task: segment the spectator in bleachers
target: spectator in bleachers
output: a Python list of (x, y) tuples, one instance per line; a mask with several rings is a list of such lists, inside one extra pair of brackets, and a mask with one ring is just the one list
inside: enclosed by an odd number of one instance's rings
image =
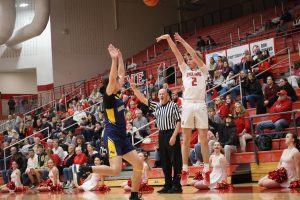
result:
[(96, 157), (100, 157), (99, 153), (95, 150), (95, 148), (92, 144), (88, 143), (90, 144), (87, 144), (87, 149), (88, 153), (87, 158), (87, 165), (92, 166), (94, 164), (94, 160)]
[(57, 167), (61, 166), (61, 161), (62, 161), (58, 154), (55, 154), (52, 149), (48, 149), (46, 152), (48, 157), (49, 157), (49, 159), (53, 160), (53, 161)]
[(300, 62), (296, 62), (295, 61), (294, 66), (292, 69), (293, 72), (292, 73), (294, 74), (288, 77), (288, 81), (292, 87), (297, 88), (299, 88), (300, 80)]
[(147, 81), (147, 83), (150, 87), (150, 84), (156, 85), (155, 84), (156, 81), (153, 75), (151, 74), (149, 74), (149, 77)]
[(13, 97), (10, 97), (8, 102), (9, 112), (10, 115), (14, 114), (15, 110), (16, 103)]
[(236, 132), (239, 139), (240, 146), (241, 150), (241, 152), (245, 152), (246, 150), (246, 140), (252, 139), (252, 135), (250, 135), (251, 132), (250, 127), (250, 123), (249, 119), (246, 118), (250, 116), (249, 115), (246, 110), (240, 102), (236, 102), (235, 104), (235, 108), (233, 114), (234, 118), (234, 122), (236, 125)]
[(62, 111), (66, 109), (65, 107), (66, 101), (65, 95), (63, 94), (62, 93), (60, 100), (59, 98), (58, 105), (57, 106), (59, 111)]
[(232, 97), (231, 94), (227, 94), (225, 98), (225, 102), (229, 110), (229, 114), (233, 114), (233, 113), (235, 109), (235, 101)]
[(83, 119), (86, 119), (87, 117), (86, 113), (83, 109), (82, 105), (78, 104), (80, 105), (77, 105), (77, 112), (76, 110), (73, 116), (73, 120), (77, 122), (79, 126), (80, 125), (83, 123)]
[(71, 117), (67, 111), (65, 114), (65, 120), (63, 120), (62, 125), (63, 130), (64, 130), (68, 132), (69, 131), (73, 131), (77, 128), (78, 124), (76, 122), (73, 118), (72, 115)]
[(70, 115), (68, 116), (73, 116), (75, 112), (74, 108), (72, 103), (69, 103), (68, 106), (69, 106), (67, 110), (67, 113)]
[(285, 8), (283, 13), (280, 18), (280, 20), (282, 20), (284, 22), (288, 22), (292, 21), (292, 16), (288, 9), (286, 8)]
[(154, 93), (151, 93), (150, 98), (150, 100), (155, 102), (159, 102), (159, 100), (156, 92), (152, 92)]
[(216, 43), (211, 36), (208, 35), (207, 38), (207, 42), (206, 46), (207, 44), (207, 49), (213, 49), (217, 44)]
[(268, 76), (270, 77), (267, 77), (267, 85), (264, 90), (264, 102), (262, 110), (260, 113), (261, 114), (266, 113), (266, 107), (268, 108), (272, 107), (275, 102), (276, 102), (278, 98), (277, 94), (280, 90), (280, 88), (275, 82), (274, 84), (274, 80), (272, 76)]
[(126, 122), (129, 123), (127, 122), (133, 123), (134, 118), (132, 113), (131, 112), (127, 112), (125, 116)]
[(251, 70), (253, 65), (255, 64), (251, 55), (250, 54), (246, 54), (248, 55), (245, 55), (245, 62), (241, 63), (240, 66), (239, 66), (235, 69), (235, 73), (237, 73), (242, 70), (243, 71), (244, 71), (248, 72), (246, 71)]
[(100, 141), (102, 138), (102, 133), (103, 129), (102, 125), (98, 122), (96, 122), (94, 131), (93, 136), (93, 143), (96, 148), (97, 151), (99, 151), (100, 147)]
[(136, 127), (135, 128), (131, 122), (127, 122), (126, 130), (127, 134), (127, 138), (128, 136), (131, 140), (132, 139), (134, 140), (131, 142), (135, 143), (143, 139)]
[[(222, 123), (222, 120), (219, 115), (218, 115), (213, 107), (209, 107), (208, 110), (208, 116), (210, 120), (218, 124)], [(209, 131), (211, 131), (215, 136), (217, 131), (216, 129), (213, 128), (215, 127), (209, 126)]]
[(34, 137), (33, 141), (34, 139), (34, 145), (32, 149), (33, 149), (36, 154), (37, 152), (37, 147), (39, 144), (43, 144), (41, 143), (41, 139), (38, 137)]
[(213, 77), (214, 73), (215, 69), (216, 71), (217, 64), (212, 56), (211, 58), (210, 56), (210, 60), (208, 66), (208, 70), (211, 77)]
[(28, 151), (31, 146), (31, 144), (30, 144), (28, 139), (25, 139), (23, 142), (22, 146), (19, 151), (24, 155), (27, 155)]
[(214, 86), (218, 86), (216, 88), (217, 91), (220, 91), (222, 88), (221, 84), (224, 82), (224, 77), (222, 75), (220, 70), (216, 70), (214, 73), (214, 74), (213, 82)]
[(287, 92), (284, 90), (279, 90), (281, 91), (276, 94), (278, 95), (278, 99), (269, 110), (269, 113), (274, 113), (275, 115), (272, 115), (270, 120), (265, 121), (258, 123), (256, 127), (256, 131), (258, 134), (262, 134), (264, 129), (275, 129), (277, 133), (276, 137), (280, 137), (284, 128), (288, 128), (291, 120), (291, 114), (276, 114), (275, 113), (290, 111), (292, 110), (292, 102), (287, 96)]
[[(133, 121), (133, 126), (137, 128), (138, 129), (140, 134), (143, 138), (149, 135), (150, 133), (150, 127), (149, 127), (147, 118), (143, 116), (143, 114), (141, 110), (136, 110), (136, 117)], [(141, 129), (140, 129), (141, 127), (145, 127)]]
[(5, 135), (5, 140), (3, 141), (10, 143), (13, 138), (16, 139), (20, 138), (19, 137), (19, 134), (17, 132), (14, 128), (10, 126), (10, 127), (7, 128), (7, 135)]
[(283, 20), (280, 20), (279, 24), (277, 25), (276, 32), (276, 37), (278, 37), (280, 33), (285, 32), (288, 28), (287, 22), (286, 24)]
[(183, 99), (180, 97), (179, 96), (177, 92), (173, 92), (172, 97), (173, 102), (175, 102), (179, 108), (182, 108)]
[(74, 165), (75, 151), (75, 146), (72, 144), (70, 144), (68, 148), (68, 154), (64, 160), (62, 164), (64, 180), (63, 188), (69, 188), (73, 178), (72, 167), (73, 163)]
[(243, 105), (246, 109), (247, 107), (247, 102), (249, 102), (251, 107), (251, 108), (255, 108), (257, 104), (263, 101), (263, 94), (260, 82), (256, 79), (255, 74), (250, 72), (249, 74), (248, 72), (248, 82), (245, 88), (245, 92), (246, 94), (242, 99)]
[(79, 146), (78, 145), (75, 149), (76, 155), (74, 158), (74, 164), (85, 165), (86, 165), (88, 160), (87, 161), (87, 157), (85, 153), (83, 152), (81, 147)]
[(35, 170), (35, 174), (36, 174), (38, 180), (46, 179), (48, 175), (49, 170), (48, 168), (48, 164), (47, 164), (49, 159), (50, 159), (45, 151), (44, 146), (42, 145), (38, 145), (37, 148), (37, 152), (38, 166)]
[(80, 147), (82, 152), (86, 154), (87, 156), (87, 147), (85, 143), (84, 137), (81, 135), (77, 135), (75, 140), (76, 144), (75, 146), (78, 147)]
[[(230, 89), (236, 85), (235, 79), (231, 77), (235, 76), (234, 75), (233, 71), (230, 71), (226, 79), (222, 84), (222, 86), (221, 84), (222, 88), (220, 92), (220, 96), (221, 94), (222, 96), (228, 93), (225, 93), (230, 90)], [(233, 89), (231, 92), (232, 93), (234, 93)], [(236, 94), (233, 95), (236, 96)]]
[(230, 163), (231, 154), (237, 151), (237, 146), (238, 142), (237, 141), (236, 126), (233, 120), (234, 120), (233, 115), (230, 114), (226, 116), (225, 122), (226, 123), (218, 124), (210, 120), (209, 121), (209, 125), (213, 127), (217, 130), (218, 134), (218, 140), (224, 149), (225, 155), (226, 160), (229, 165)]
[(50, 135), (52, 130), (52, 126), (51, 125), (48, 121), (47, 118), (43, 118), (42, 121), (41, 130), (47, 128), (49, 129), (47, 130), (45, 130), (40, 133), (42, 134), (44, 138), (48, 137), (48, 133)]
[(130, 110), (129, 108), (128, 112), (132, 113), (133, 117), (134, 120), (136, 117), (136, 113), (135, 115), (136, 110), (139, 110), (138, 106), (137, 108), (137, 103), (136, 102), (132, 100), (131, 102), (130, 100)]
[(268, 58), (269, 58), (268, 52), (264, 57), (261, 51), (258, 51), (257, 53), (258, 59), (256, 61), (257, 63), (261, 63), (256, 66), (257, 67), (252, 68), (252, 71), (256, 73), (257, 75), (257, 79), (263, 79), (264, 83), (266, 83), (267, 77), (272, 76), (273, 76), (271, 72), (269, 71), (265, 71), (268, 70), (270, 67), (270, 60), (264, 60)]
[(281, 78), (279, 84), (281, 90), (285, 90), (287, 92), (287, 96), (294, 102), (298, 100), (298, 97), (293, 87), (291, 86), (286, 78)]
[(229, 65), (228, 61), (224, 61), (223, 64), (222, 73), (222, 77), (223, 75), (224, 79), (226, 79), (230, 72), (233, 71), (231, 67)]
[(94, 84), (93, 89), (88, 99), (88, 101), (90, 104), (94, 104), (100, 101), (101, 95), (98, 88), (97, 89), (97, 85), (95, 85)]
[(223, 121), (225, 118), (229, 113), (229, 109), (227, 105), (226, 106), (226, 102), (222, 101), (221, 97), (218, 97), (214, 99), (215, 104), (216, 108), (216, 112)]
[(54, 139), (56, 140), (53, 140), (53, 147), (52, 149), (53, 153), (58, 155), (60, 159), (60, 160), (64, 160), (65, 154), (63, 148), (59, 146), (59, 142), (58, 139)]
[(25, 172), (28, 176), (30, 180), (32, 187), (31, 185), (31, 189), (32, 189), (38, 185), (42, 181), (38, 179), (39, 177), (36, 172), (35, 169), (39, 168), (38, 167), (38, 157), (33, 150), (34, 149), (30, 149), (28, 152), (28, 156), (27, 167), (25, 171)]
[(205, 40), (200, 36), (199, 35), (197, 39), (196, 50), (203, 52), (205, 50), (206, 44)]

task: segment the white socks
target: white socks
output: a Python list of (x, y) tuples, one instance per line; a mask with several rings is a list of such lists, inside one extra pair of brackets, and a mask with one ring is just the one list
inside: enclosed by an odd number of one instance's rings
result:
[(204, 169), (203, 170), (204, 172), (208, 172), (209, 170), (209, 164), (207, 163), (204, 164)]
[(188, 172), (188, 165), (183, 164), (182, 170)]

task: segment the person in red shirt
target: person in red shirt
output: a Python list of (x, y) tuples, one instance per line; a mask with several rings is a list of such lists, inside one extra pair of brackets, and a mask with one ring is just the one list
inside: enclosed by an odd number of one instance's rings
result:
[(127, 103), (127, 107), (129, 107), (130, 109), (130, 107), (132, 103), (131, 104), (132, 101), (135, 102), (136, 105), (140, 104), (139, 103), (138, 97), (137, 99), (136, 97), (133, 93), (132, 95), (131, 93), (130, 98)]
[(180, 97), (179, 97), (177, 92), (174, 92), (173, 95), (173, 102), (175, 102), (180, 109), (182, 107), (183, 99)]
[(86, 155), (82, 152), (81, 147), (77, 147), (75, 148), (76, 156), (74, 158), (73, 164), (85, 165), (86, 164), (88, 160)]
[(152, 74), (150, 74), (148, 79), (147, 82), (148, 80), (148, 85), (151, 84), (155, 85), (156, 81), (154, 78)]
[(236, 126), (236, 132), (239, 139), (240, 144), (241, 152), (245, 152), (246, 150), (246, 140), (252, 139), (250, 127), (250, 123), (249, 119), (246, 118), (250, 116), (249, 115), (246, 110), (240, 102), (236, 102), (235, 104), (235, 108), (233, 114), (234, 118), (234, 122)]
[(232, 94), (228, 94), (228, 96), (227, 94), (225, 100), (227, 107), (228, 105), (229, 113), (229, 114), (233, 114), (235, 110), (235, 102), (231, 95)]
[(220, 97), (216, 97), (214, 101), (215, 101), (216, 109), (215, 109), (217, 113), (222, 120), (226, 119), (225, 118), (229, 113), (229, 108), (226, 103), (222, 101)]
[(61, 166), (61, 160), (58, 154), (54, 154), (52, 149), (48, 149), (47, 152), (47, 156), (48, 154), (49, 159), (52, 159), (56, 167), (57, 166)]
[(136, 116), (135, 112), (140, 109), (138, 108), (136, 102), (132, 101), (130, 103), (130, 110), (129, 108), (128, 112), (132, 113), (133, 117), (134, 120), (136, 117)]
[(263, 133), (264, 128), (265, 129), (275, 129), (277, 133), (278, 132), (281, 133), (284, 129), (285, 128), (289, 127), (289, 126), (291, 119), (291, 114), (277, 114), (275, 113), (290, 111), (292, 110), (292, 102), (287, 96), (287, 92), (284, 90), (279, 90), (281, 91), (277, 93), (278, 99), (271, 108), (269, 112), (269, 113), (273, 113), (275, 114), (270, 117), (270, 120), (264, 121), (257, 124), (256, 128), (256, 132), (259, 134)]

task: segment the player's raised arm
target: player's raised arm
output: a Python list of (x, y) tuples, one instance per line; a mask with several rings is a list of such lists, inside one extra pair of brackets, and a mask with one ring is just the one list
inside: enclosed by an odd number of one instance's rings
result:
[(110, 96), (114, 91), (116, 86), (118, 73), (117, 65), (118, 61), (118, 52), (116, 48), (111, 44), (110, 44), (108, 48), (109, 53), (112, 59), (111, 69), (110, 71), (109, 78), (109, 82), (106, 89), (106, 94)]
[(148, 99), (136, 88), (136, 84), (131, 82), (130, 83), (131, 89), (132, 89), (136, 97), (144, 104), (148, 106), (149, 104)]
[(118, 49), (117, 48), (118, 54), (118, 71), (119, 83), (122, 85), (124, 85), (125, 81), (124, 78), (125, 80), (125, 70), (123, 58), (121, 51)]
[(208, 74), (208, 69), (207, 69), (205, 64), (197, 54), (195, 50), (177, 33), (176, 32), (174, 36), (176, 41), (181, 43), (190, 55), (195, 61), (197, 64), (197, 65), (202, 72), (202, 73), (207, 74)]
[(164, 34), (166, 35), (163, 35), (157, 38), (156, 41), (158, 42), (162, 40), (167, 40), (168, 43), (171, 49), (177, 60), (179, 67), (181, 71), (181, 72), (185, 70), (183, 67), (185, 63), (184, 59), (182, 55), (176, 45), (172, 39), (169, 34)]

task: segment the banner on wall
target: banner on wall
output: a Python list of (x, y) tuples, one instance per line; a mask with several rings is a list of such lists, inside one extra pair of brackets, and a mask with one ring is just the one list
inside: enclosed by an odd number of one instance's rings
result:
[(232, 66), (241, 62), (241, 59), (244, 57), (245, 53), (244, 53), (247, 49), (249, 52), (249, 46), (248, 44), (246, 45), (240, 46), (229, 49), (227, 49), (227, 58), (230, 66)]
[(275, 54), (274, 42), (274, 38), (270, 38), (272, 39), (268, 39), (256, 42), (250, 44), (251, 55), (255, 55), (255, 53), (259, 50), (263, 52), (264, 50), (268, 50), (270, 55), (271, 56)]
[(226, 56), (226, 51), (224, 50), (222, 51), (215, 52), (207, 54), (206, 55), (205, 59), (206, 57), (206, 65), (207, 65), (211, 62), (209, 61), (212, 56), (217, 63), (217, 61), (219, 56)]
[(129, 79), (133, 80), (136, 85), (143, 85), (145, 83), (146, 79), (146, 71), (137, 71), (139, 72), (135, 72), (125, 76), (125, 80), (129, 80)]

